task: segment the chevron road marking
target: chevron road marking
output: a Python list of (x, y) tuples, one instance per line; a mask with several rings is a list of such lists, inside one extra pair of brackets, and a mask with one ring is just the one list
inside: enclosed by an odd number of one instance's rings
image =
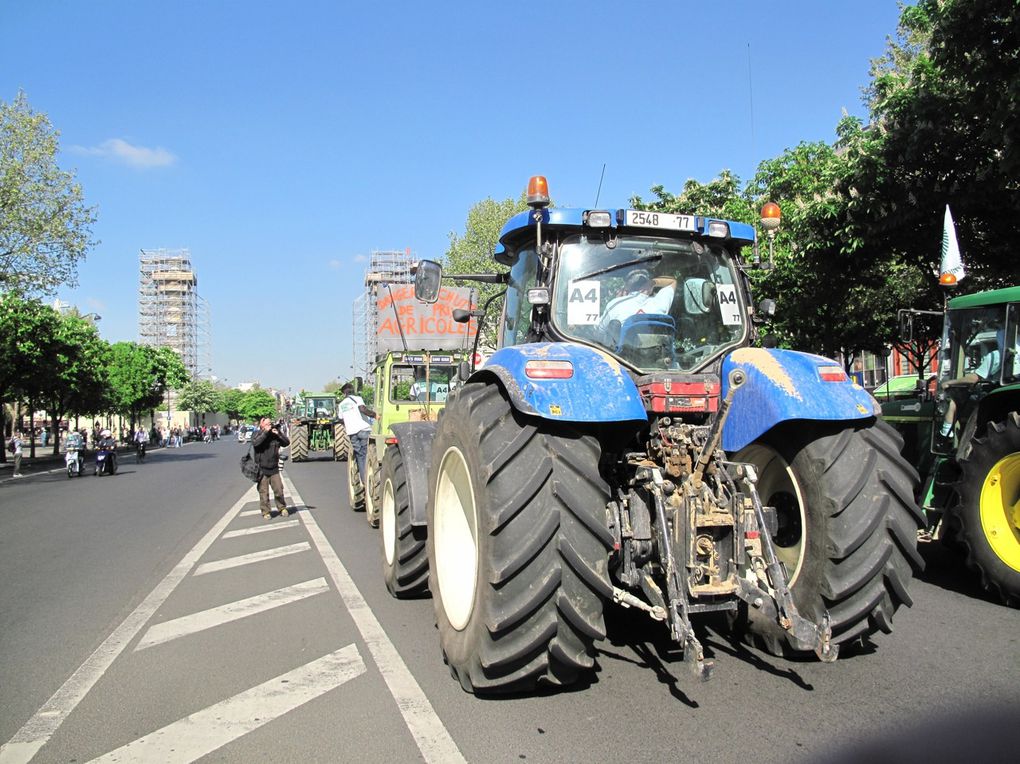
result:
[[(440, 764), (466, 762), (458, 747), (431, 705), (427, 697), (409, 670), (313, 517), (310, 511), (300, 511), (299, 515), (325, 564), (329, 573), (383, 677), (400, 712), (425, 761)], [(288, 476), (283, 475), (285, 487), (297, 506), (306, 506)]]
[(251, 535), (275, 531), (287, 528), (297, 527), (300, 520), (294, 519), (274, 523), (267, 525), (261, 525), (227, 532), (223, 534), (222, 538), (226, 539)]
[(251, 597), (154, 625), (146, 633), (135, 648), (136, 652), (147, 648), (260, 613), (328, 591), (329, 587), (325, 578), (319, 578)]
[(258, 498), (254, 484), (241, 497), (135, 609), (102, 643), (20, 730), (7, 743), (0, 747), (0, 764), (28, 763), (56, 731), (158, 609), (193, 568), (196, 562), (219, 537), (244, 505)]
[(364, 673), (366, 668), (356, 646), (352, 644), (341, 649), (195, 713), (93, 760), (97, 762), (191, 762), (208, 754)]
[(202, 564), (196, 568), (194, 575), (197, 576), (284, 556), (310, 550), (310, 543), (306, 541), (284, 546)]

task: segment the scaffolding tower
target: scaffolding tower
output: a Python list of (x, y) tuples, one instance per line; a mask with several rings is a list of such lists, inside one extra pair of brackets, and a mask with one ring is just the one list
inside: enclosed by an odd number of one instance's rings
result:
[(208, 306), (197, 292), (197, 277), (192, 268), (189, 250), (141, 249), (140, 254), (138, 321), (139, 343), (156, 347), (168, 346), (178, 354), (191, 377), (197, 379), (210, 371), (208, 338), (209, 334)]
[(355, 299), (353, 307), (353, 360), (355, 375), (367, 379), (374, 367), (376, 352), (376, 330), (378, 322), (376, 291), (381, 281), (393, 284), (407, 284), (413, 282), (411, 271), (412, 265), (418, 261), (408, 248), (403, 251), (373, 251), (365, 275), (365, 291)]

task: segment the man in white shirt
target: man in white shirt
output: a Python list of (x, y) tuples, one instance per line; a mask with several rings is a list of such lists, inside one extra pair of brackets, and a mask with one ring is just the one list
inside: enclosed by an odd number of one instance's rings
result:
[[(626, 278), (623, 294), (611, 300), (606, 307), (597, 327), (605, 334), (613, 321), (623, 323), (626, 319), (638, 314), (668, 314), (675, 295), (675, 279), (659, 279), (653, 280), (646, 269), (635, 269)], [(660, 284), (661, 280), (667, 282), (665, 285)], [(619, 338), (611, 338), (614, 343)], [(656, 288), (661, 286), (656, 293)]]
[(365, 417), (376, 419), (377, 414), (366, 406), (362, 398), (354, 394), (354, 387), (349, 382), (342, 387), (343, 397), (339, 404), (339, 410), (344, 423), (347, 434), (350, 439), (363, 485), (366, 478), (365, 471), (366, 467), (367, 449), (371, 427)]

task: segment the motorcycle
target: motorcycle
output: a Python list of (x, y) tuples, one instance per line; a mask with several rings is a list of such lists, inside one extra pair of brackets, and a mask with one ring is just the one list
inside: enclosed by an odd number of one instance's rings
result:
[(83, 474), (84, 466), (84, 458), (78, 448), (68, 448), (65, 455), (65, 461), (68, 478), (75, 476), (79, 476)]
[(104, 474), (112, 475), (116, 473), (117, 465), (117, 459), (115, 451), (115, 443), (112, 441), (101, 441), (98, 445), (96, 453), (96, 458), (95, 477)]
[(146, 442), (137, 442), (136, 447), (136, 455), (138, 463), (144, 462), (146, 455)]

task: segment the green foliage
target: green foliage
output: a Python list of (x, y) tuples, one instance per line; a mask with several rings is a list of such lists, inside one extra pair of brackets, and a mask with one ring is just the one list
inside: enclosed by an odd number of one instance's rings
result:
[(186, 410), (198, 413), (212, 412), (216, 410), (219, 396), (215, 387), (211, 381), (205, 380), (194, 380), (184, 384), (179, 391), (177, 399), (177, 405), (180, 410)]
[(82, 188), (75, 180), (74, 175), (57, 167), (58, 135), (45, 115), (32, 110), (24, 94), (20, 92), (12, 103), (0, 102), (0, 293), (15, 290), (28, 294), (35, 293), (52, 294), (60, 285), (76, 285), (78, 263), (96, 243), (91, 238), (91, 226), (96, 220), (94, 209), (84, 206)]
[(277, 401), (269, 392), (256, 388), (243, 394), (239, 409), (240, 418), (249, 421), (255, 421), (264, 417), (276, 417), (278, 412)]
[(225, 414), (228, 418), (236, 420), (242, 419), (240, 413), (243, 399), (245, 394), (241, 391), (236, 389), (227, 389), (219, 392), (218, 398), (215, 404), (215, 410), (219, 411)]
[[(518, 199), (509, 198), (499, 201), (487, 198), (477, 203), (469, 210), (463, 235), (453, 232), (449, 233), (450, 245), (443, 259), (444, 269), (448, 274), (463, 273), (490, 273), (505, 272), (507, 268), (496, 263), (493, 256), (503, 225), (515, 214), (527, 209), (526, 194), (522, 193)], [(495, 348), (499, 316), (499, 302), (490, 306), (482, 325), (480, 342), (483, 347)], [(451, 279), (453, 284), (473, 287), (479, 292), (479, 307), (504, 288), (500, 285), (463, 282)]]
[(43, 387), (45, 378), (51, 370), (52, 359), (55, 354), (56, 338), (60, 317), (54, 309), (36, 300), (27, 299), (17, 294), (9, 293), (0, 298), (0, 400), (19, 398), (37, 401)]
[(635, 197), (634, 204), (664, 211), (712, 215), (754, 223), (764, 201), (776, 201), (783, 210), (783, 227), (775, 239), (776, 269), (751, 273), (758, 297), (773, 297), (780, 308), (773, 327), (783, 345), (848, 358), (861, 349), (881, 352), (892, 343), (905, 352), (921, 353), (938, 334), (932, 325), (909, 347), (898, 343), (896, 313), (899, 308), (941, 309), (942, 294), (934, 274), (939, 264), (944, 208), (951, 205), (968, 273), (967, 292), (1016, 283), (1014, 243), (1020, 236), (1020, 5), (1012, 0), (925, 0), (903, 9), (897, 35), (882, 58), (872, 62), (872, 81), (865, 94), (872, 113), (869, 125), (848, 116), (837, 125), (835, 143), (803, 143), (761, 163), (753, 180), (741, 191), (737, 179), (727, 172), (705, 185), (689, 179), (678, 197), (656, 185), (651, 204)]
[(141, 412), (157, 408), (165, 402), (166, 391), (172, 386), (178, 386), (187, 381), (187, 373), (179, 357), (173, 350), (167, 347), (156, 348), (131, 342), (119, 342), (112, 345), (109, 367), (111, 409), (117, 413), (130, 416), (134, 421)]

